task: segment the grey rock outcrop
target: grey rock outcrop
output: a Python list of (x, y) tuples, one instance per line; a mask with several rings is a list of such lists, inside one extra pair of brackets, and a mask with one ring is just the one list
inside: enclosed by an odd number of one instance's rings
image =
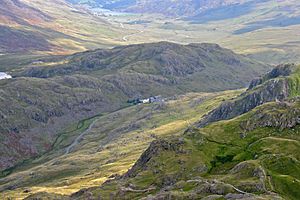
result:
[(174, 142), (169, 142), (165, 140), (156, 140), (152, 142), (146, 151), (145, 151), (134, 165), (122, 178), (135, 177), (138, 173), (139, 171), (147, 168), (147, 165), (150, 160), (161, 152), (164, 151), (174, 151), (178, 153), (182, 153), (180, 150), (184, 142), (180, 140), (178, 140)]
[(299, 104), (300, 99), (292, 99), (292, 100), (284, 102), (278, 102), (265, 107), (254, 112), (247, 120), (242, 122), (240, 126), (243, 130), (249, 131), (253, 130), (259, 127), (276, 127), (282, 130), (286, 128), (292, 128), (299, 124), (300, 124), (300, 111), (296, 105)]
[(258, 106), (268, 102), (277, 101), (282, 101), (289, 96), (289, 87), (288, 80), (282, 77), (290, 75), (295, 65), (282, 65), (277, 67), (270, 72), (261, 79), (256, 79), (252, 81), (247, 91), (245, 92), (235, 99), (225, 102), (205, 116), (198, 124), (198, 127), (204, 127), (210, 123), (222, 120), (227, 120), (243, 114), (249, 111)]

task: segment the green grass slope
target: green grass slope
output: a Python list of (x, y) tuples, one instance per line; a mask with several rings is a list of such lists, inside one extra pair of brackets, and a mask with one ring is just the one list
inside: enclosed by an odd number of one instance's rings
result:
[[(124, 173), (135, 163), (138, 158), (153, 140), (175, 135), (183, 131), (209, 111), (217, 106), (224, 100), (233, 98), (243, 91), (228, 91), (217, 93), (192, 93), (180, 96), (175, 96), (163, 103), (158, 103), (134, 106), (114, 112), (108, 113), (81, 121), (72, 125), (60, 133), (60, 135), (54, 143), (52, 150), (35, 159), (28, 160), (17, 166), (3, 172), (0, 182), (1, 195), (7, 198), (22, 198), (42, 191), (50, 193), (69, 195), (83, 188), (87, 188), (99, 185), (112, 178), (119, 176)], [(78, 144), (74, 145), (66, 155), (66, 150), (80, 134), (86, 131), (90, 125), (91, 127), (87, 133), (79, 140)], [(37, 194), (41, 196), (46, 194)]]
[[(244, 87), (247, 80), (260, 74), (267, 70), (268, 66), (260, 64), (245, 57), (236, 54), (215, 44), (199, 44), (181, 45), (172, 43), (163, 42), (147, 44), (118, 47), (111, 50), (98, 50), (81, 53), (70, 56), (47, 59), (31, 67), (14, 71), (15, 78), (1, 81), (1, 132), (1, 168), (6, 170), (2, 172), (3, 176), (7, 176), (14, 170), (13, 165), (27, 163), (26, 159), (37, 157), (55, 148), (55, 144), (61, 149), (72, 144), (76, 139), (80, 142), (83, 136), (78, 138), (81, 133), (81, 126), (70, 130), (65, 134), (60, 135), (62, 129), (79, 120), (109, 113), (129, 105), (126, 100), (139, 97), (144, 98), (154, 95), (160, 95), (164, 97), (191, 92), (210, 92)], [(7, 179), (3, 179), (3, 190), (14, 189), (21, 187), (30, 186), (34, 188), (34, 183), (27, 180), (34, 180), (38, 183), (51, 182), (57, 179), (63, 179), (62, 173), (56, 169), (50, 167), (50, 171), (46, 172), (42, 175), (37, 175), (38, 179), (32, 178), (29, 171), (29, 178), (20, 183)], [(77, 176), (74, 183), (68, 189), (60, 188), (64, 183), (51, 189), (65, 192), (69, 194), (85, 186), (76, 185)], [(82, 173), (80, 167), (75, 168), (62, 165), (62, 169), (66, 169), (63, 174), (71, 176), (78, 173)], [(113, 132), (112, 137), (120, 131), (135, 128), (134, 123)], [(102, 183), (106, 174), (91, 184), (85, 181), (86, 186), (93, 186), (97, 183)], [(33, 189), (34, 191), (45, 190), (44, 186)], [(48, 179), (50, 174), (55, 179)], [(86, 123), (83, 127), (89, 126)]]
[[(2, 96), (1, 101), (1, 123), (0, 128), (3, 138), (1, 168), (9, 167), (24, 156), (30, 156), (38, 154), (45, 149), (49, 149), (59, 129), (66, 124), (103, 112), (110, 112), (126, 105), (127, 99), (140, 98), (145, 98), (155, 95), (160, 95), (164, 97), (191, 92), (209, 92), (241, 88), (245, 86), (249, 80), (265, 72), (269, 67), (214, 44), (199, 44), (181, 45), (173, 43), (162, 42), (138, 45), (120, 46), (107, 51), (102, 49), (75, 54), (70, 56), (40, 59), (37, 64), (33, 64), (28, 68), (15, 70), (12, 74), (15, 78), (10, 80), (1, 81)], [(13, 149), (19, 145), (19, 150)], [(19, 138), (16, 144), (15, 137)], [(24, 142), (24, 136), (28, 136)]]
[[(190, 127), (185, 132), (178, 132), (177, 136), (167, 137), (155, 140), (136, 162), (131, 169), (121, 176), (117, 176), (106, 182), (102, 186), (82, 190), (71, 195), (70, 199), (102, 198), (125, 199), (141, 199), (145, 198), (162, 199), (200, 199), (204, 198), (209, 199), (284, 199), (295, 200), (300, 198), (300, 176), (299, 172), (300, 166), (299, 160), (300, 130), (300, 104), (298, 84), (299, 74), (299, 66), (293, 65), (284, 65), (275, 69), (260, 79), (254, 80), (248, 90), (239, 96), (228, 102), (242, 102), (243, 97), (253, 94), (258, 91), (262, 94), (285, 93), (281, 98), (276, 98), (261, 102), (263, 95), (255, 95), (251, 98), (261, 103), (254, 105), (253, 109), (234, 115), (229, 119), (217, 119), (200, 128)], [(225, 116), (228, 110), (218, 107), (210, 113), (218, 112), (221, 116)], [(240, 106), (247, 107), (248, 100), (243, 102)], [(272, 83), (272, 88), (264, 86)], [(283, 81), (286, 87), (280, 87)], [(240, 108), (232, 106), (233, 110)]]
[(75, 54), (71, 56), (47, 58), (41, 60), (36, 64), (13, 71), (13, 79), (0, 81), (1, 93), (0, 123), (1, 137), (1, 151), (0, 168), (5, 169), (27, 158), (38, 155), (52, 148), (52, 145), (60, 130), (69, 124), (95, 115), (113, 111), (128, 106), (127, 100), (137, 98), (147, 98), (154, 95), (159, 95), (166, 97), (189, 92), (209, 92), (241, 88), (246, 85), (246, 81), (261, 74), (270, 67), (254, 61), (214, 44), (199, 44), (181, 45), (173, 43), (162, 42), (139, 45), (122, 46), (107, 50), (98, 50)]
[(203, 198), (224, 199), (288, 199), (295, 200), (300, 197), (299, 150), (300, 141), (299, 134), (299, 98), (294, 98), (281, 103), (275, 102), (265, 104), (243, 115), (230, 120), (217, 122), (200, 129), (191, 128), (178, 137), (167, 140), (158, 140), (152, 143), (135, 164), (124, 176), (108, 182), (101, 186), (79, 192), (72, 195), (72, 199), (98, 198), (133, 199), (139, 199), (149, 197), (156, 199), (164, 198), (181, 199), (199, 199)]

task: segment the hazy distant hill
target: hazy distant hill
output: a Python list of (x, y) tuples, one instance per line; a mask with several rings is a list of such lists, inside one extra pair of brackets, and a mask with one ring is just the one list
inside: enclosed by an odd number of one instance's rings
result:
[[(25, 52), (31, 54), (49, 53), (54, 54), (67, 54), (91, 49), (107, 47), (123, 44), (131, 44), (167, 40), (182, 43), (202, 42), (207, 41), (220, 44), (246, 54), (250, 54), (256, 58), (274, 64), (281, 62), (294, 62), (298, 60), (299, 44), (297, 37), (300, 21), (300, 2), (295, 0), (278, 1), (266, 0), (262, 1), (256, 0), (228, 0), (224, 1), (216, 0), (196, 1), (188, 0), (178, 1), (164, 0), (142, 1), (120, 0), (93, 0), (84, 1), (74, 0), (70, 1), (60, 0), (46, 0), (41, 3), (37, 0), (6, 0), (0, 2), (0, 52), (7, 53)], [(114, 11), (118, 11), (121, 17), (116, 18), (112, 16), (110, 11), (102, 11), (98, 9), (89, 10), (88, 7), (97, 8), (103, 8)], [(119, 11), (137, 13), (137, 15), (120, 14)]]
[(46, 40), (45, 36), (39, 33), (26, 30), (21, 30), (16, 28), (10, 27), (16, 25), (36, 25), (48, 22), (52, 20), (50, 16), (37, 9), (26, 4), (18, 0), (4, 0), (0, 2), (0, 51), (10, 51), (29, 50), (33, 49), (40, 50), (47, 50), (51, 48), (51, 46)]
[(113, 10), (121, 9), (125, 9), (129, 7), (133, 6), (138, 2), (135, 0), (83, 0), (66, 0), (69, 2), (74, 4), (87, 5), (93, 7), (100, 7), (106, 9), (115, 9)]
[[(169, 17), (176, 17), (180, 18), (193, 17), (189, 19), (197, 20), (199, 22), (209, 21), (222, 20), (229, 18), (234, 18), (252, 12), (260, 12), (257, 9), (260, 4), (266, 3), (270, 2), (270, 6), (274, 7), (276, 10), (276, 4), (271, 0), (260, 1), (258, 0), (174, 0), (115, 0), (117, 1), (109, 0), (89, 0), (85, 1), (77, 0), (67, 0), (73, 4), (86, 5), (93, 7), (100, 7), (106, 9), (138, 13), (153, 13), (162, 14)], [(291, 5), (295, 4), (294, 2), (289, 0), (284, 3), (280, 2), (277, 7), (284, 5), (283, 10), (287, 10)]]
[(84, 5), (88, 5), (94, 7), (99, 7), (116, 10), (121, 10), (129, 12), (146, 13), (158, 13), (163, 14), (169, 16), (178, 17), (191, 16), (204, 11), (212, 9), (244, 2), (247, 0), (176, 0), (178, 1), (170, 0), (118, 0), (114, 1), (110, 0), (89, 0), (85, 1), (77, 0), (67, 0), (72, 3)]
[(244, 2), (246, 0), (189, 0), (182, 0), (178, 1), (166, 0), (139, 0), (135, 5), (128, 9), (130, 11), (138, 12), (155, 13), (160, 13), (169, 16), (182, 17), (193, 16), (208, 10), (215, 9), (220, 7), (224, 7), (235, 4)]
[(44, 22), (52, 20), (52, 18), (38, 9), (28, 5), (19, 0), (2, 0), (0, 3), (0, 16), (1, 24), (7, 23), (10, 24), (16, 23), (17, 24), (37, 24), (44, 23)]
[(35, 0), (4, 0), (0, 2), (0, 53), (11, 53), (24, 52), (28, 53), (41, 52), (48, 52), (58, 54), (63, 54), (81, 51), (88, 49), (109, 45), (122, 38), (119, 34), (117, 29), (110, 24), (94, 16), (85, 10), (76, 8), (72, 5), (63, 0), (46, 0), (42, 2)]

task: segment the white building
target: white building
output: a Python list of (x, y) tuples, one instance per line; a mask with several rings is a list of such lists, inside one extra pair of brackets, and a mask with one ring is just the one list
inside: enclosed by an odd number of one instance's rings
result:
[(141, 99), (142, 103), (146, 104), (144, 103), (150, 103), (150, 99), (149, 98), (147, 99), (142, 99), (142, 101)]
[(12, 76), (3, 72), (0, 72), (0, 80), (3, 79), (11, 79), (12, 77)]

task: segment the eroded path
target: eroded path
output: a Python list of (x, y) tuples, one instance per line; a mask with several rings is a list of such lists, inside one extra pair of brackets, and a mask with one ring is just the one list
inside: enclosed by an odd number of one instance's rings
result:
[(65, 155), (69, 154), (73, 149), (82, 139), (85, 135), (89, 133), (95, 124), (99, 119), (100, 118), (96, 119), (89, 125), (89, 127), (78, 136), (75, 139), (72, 143), (72, 144), (67, 147), (65, 151)]

